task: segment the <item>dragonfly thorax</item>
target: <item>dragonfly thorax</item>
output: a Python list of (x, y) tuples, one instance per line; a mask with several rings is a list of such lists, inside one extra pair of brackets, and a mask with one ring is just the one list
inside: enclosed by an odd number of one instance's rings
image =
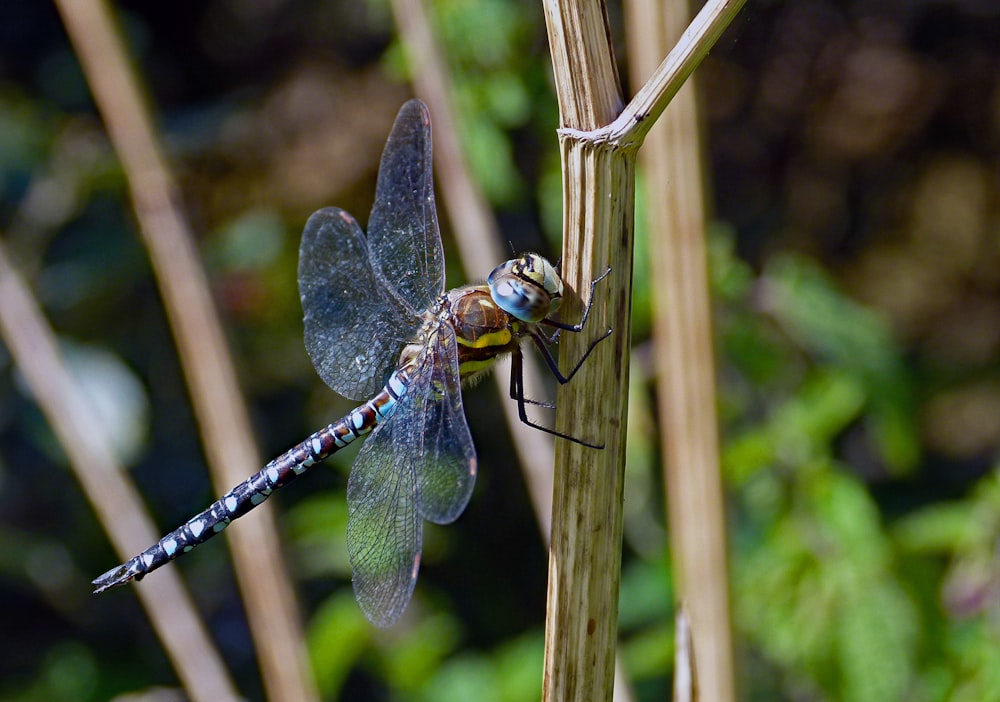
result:
[(555, 313), (561, 304), (563, 288), (562, 281), (554, 266), (541, 256), (536, 254), (525, 254), (518, 258), (507, 261), (496, 268), (489, 276), (487, 280), (491, 297), (502, 309), (519, 320), (530, 323), (536, 323)]
[(498, 357), (510, 352), (518, 346), (525, 330), (525, 325), (500, 307), (493, 298), (487, 286), (466, 286), (451, 290), (446, 294), (449, 312), (448, 323), (453, 328), (458, 347), (458, 356), (460, 375), (463, 380), (469, 380), (490, 368)]

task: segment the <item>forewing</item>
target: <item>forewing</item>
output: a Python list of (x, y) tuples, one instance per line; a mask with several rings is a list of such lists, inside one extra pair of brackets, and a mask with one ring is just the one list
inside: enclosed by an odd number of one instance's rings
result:
[(338, 208), (320, 209), (310, 217), (304, 229), (300, 250), (299, 269), (299, 287), (304, 314), (305, 346), (320, 377), (335, 391), (349, 398), (359, 399), (368, 397), (378, 392), (397, 363), (400, 352), (419, 324), (419, 320), (409, 315), (379, 288), (368, 254), (368, 243), (359, 225), (350, 214)]
[(433, 186), (431, 129), (429, 111), (420, 100), (410, 100), (400, 109), (382, 155), (378, 176), (376, 197), (368, 226), (368, 240), (376, 277), (405, 304), (418, 313), (429, 307), (435, 298), (444, 291), (444, 258), (437, 217)]

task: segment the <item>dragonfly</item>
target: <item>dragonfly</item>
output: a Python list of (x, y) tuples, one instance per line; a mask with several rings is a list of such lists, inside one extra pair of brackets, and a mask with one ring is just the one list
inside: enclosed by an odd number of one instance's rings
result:
[(352, 215), (336, 207), (322, 208), (308, 219), (301, 242), (298, 278), (304, 317), (304, 343), (319, 376), (339, 395), (365, 401), (342, 418), (312, 434), (145, 551), (94, 580), (95, 594), (140, 578), (204, 542), (330, 455), (370, 433), (351, 468), (347, 488), (347, 540), (355, 598), (366, 617), (375, 625), (388, 628), (400, 618), (412, 597), (421, 559), (423, 521), (446, 525), (461, 516), (471, 497), (477, 473), (477, 457), (463, 407), (461, 384), (488, 371), (500, 355), (512, 355), (510, 394), (518, 403), (520, 420), (538, 429), (598, 449), (599, 445), (569, 436), (528, 419), (526, 405), (553, 406), (524, 397), (520, 343), (531, 338), (558, 382), (568, 383), (590, 353), (612, 330), (592, 342), (570, 373), (562, 374), (549, 348), (561, 331), (583, 332), (593, 301), (594, 287), (609, 271), (593, 281), (581, 321), (574, 325), (555, 320), (565, 291), (557, 267), (538, 254), (526, 254), (503, 263), (491, 272), (486, 283), (445, 290), (444, 257), (433, 192), (431, 123), (428, 110), (420, 100), (410, 100), (400, 109), (382, 155), (367, 237)]

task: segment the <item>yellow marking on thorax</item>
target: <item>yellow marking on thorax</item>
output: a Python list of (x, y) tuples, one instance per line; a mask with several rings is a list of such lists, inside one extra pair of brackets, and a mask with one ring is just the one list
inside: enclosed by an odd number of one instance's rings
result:
[(506, 323), (507, 317), (488, 295), (486, 290), (478, 290), (473, 299), (467, 299), (459, 309), (465, 313), (460, 316), (460, 323), (456, 325), (458, 343), (467, 348), (482, 349), (507, 346), (511, 341), (512, 334)]
[(471, 348), (483, 348), (495, 346), (504, 346), (510, 343), (512, 336), (509, 328), (505, 328), (490, 333), (484, 334), (476, 339), (469, 339), (457, 337), (458, 342), (462, 345)]

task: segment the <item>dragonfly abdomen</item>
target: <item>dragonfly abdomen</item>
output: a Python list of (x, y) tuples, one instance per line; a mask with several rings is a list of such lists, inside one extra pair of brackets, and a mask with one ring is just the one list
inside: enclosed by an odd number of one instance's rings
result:
[(265, 501), (274, 491), (287, 485), (314, 465), (366, 434), (392, 414), (399, 400), (406, 392), (409, 381), (408, 368), (402, 367), (392, 374), (381, 392), (337, 421), (318, 431), (270, 462), (261, 470), (225, 494), (208, 508), (165, 536), (160, 541), (125, 563), (107, 572), (93, 581), (96, 593), (138, 579), (208, 540), (225, 529), (229, 524)]

